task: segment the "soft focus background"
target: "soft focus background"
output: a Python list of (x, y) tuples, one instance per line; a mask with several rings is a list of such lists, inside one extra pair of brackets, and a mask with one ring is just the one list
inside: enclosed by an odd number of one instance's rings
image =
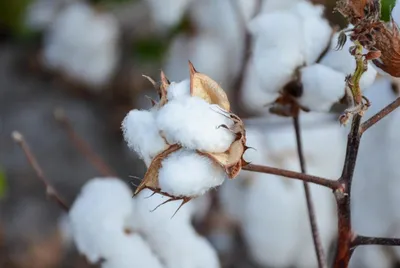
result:
[[(257, 90), (253, 90), (252, 72), (245, 69), (252, 54), (251, 37), (247, 31), (247, 22), (259, 12), (268, 12), (268, 5), (274, 2), (295, 2), (287, 0), (94, 0), (2, 0), (0, 4), (0, 267), (40, 268), (61, 267), (91, 267), (84, 258), (79, 256), (68, 232), (68, 225), (61, 209), (53, 202), (46, 199), (44, 188), (29, 165), (22, 151), (11, 139), (11, 132), (17, 130), (24, 134), (49, 180), (70, 205), (85, 182), (101, 174), (76, 147), (61, 124), (54, 119), (54, 109), (62, 108), (77, 132), (122, 180), (129, 181), (131, 176), (143, 177), (145, 166), (123, 141), (120, 127), (121, 121), (130, 109), (151, 107), (147, 95), (156, 99), (156, 93), (151, 84), (141, 75), (148, 75), (158, 81), (161, 68), (172, 82), (188, 78), (188, 60), (192, 61), (197, 70), (210, 76), (224, 88), (229, 96), (235, 113), (244, 118), (250, 144), (262, 155), (253, 162), (299, 171), (295, 147), (295, 141), (290, 119), (268, 114), (269, 107), (259, 103)], [(195, 229), (209, 240), (219, 254), (222, 267), (292, 267), (303, 258), (314, 259), (301, 184), (277, 178), (243, 172), (234, 182), (230, 181), (207, 195), (205, 212), (194, 220)], [(400, 217), (398, 187), (400, 183), (399, 148), (400, 112), (395, 112), (366, 134), (361, 146), (354, 184), (353, 220), (355, 228), (362, 234), (374, 236), (400, 236)], [(335, 105), (329, 113), (302, 113), (303, 136), (309, 173), (334, 178), (340, 175), (345, 146), (346, 128), (340, 127), (336, 119), (343, 106)], [(314, 187), (313, 194), (328, 256), (332, 258), (336, 228), (335, 207), (328, 190)], [(357, 249), (351, 267), (394, 267), (400, 256), (396, 250), (372, 247)], [(380, 76), (365, 92), (373, 104), (366, 118), (397, 97), (399, 91), (396, 80)], [(312, 2), (326, 5), (325, 13), (331, 25), (346, 26), (339, 13), (332, 14), (335, 0), (316, 0)], [(383, 17), (387, 19), (396, 1), (383, 1)], [(312, 250), (294, 257), (306, 245)], [(266, 60), (265, 64), (273, 68), (277, 62)]]

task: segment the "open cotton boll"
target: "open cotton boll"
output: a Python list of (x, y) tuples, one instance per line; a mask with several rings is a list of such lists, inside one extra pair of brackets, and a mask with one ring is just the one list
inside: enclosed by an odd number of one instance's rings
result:
[(210, 159), (195, 152), (197, 151), (181, 149), (181, 150), (171, 153), (167, 158), (162, 161), (162, 166), (159, 172), (159, 182), (161, 190), (175, 196), (195, 197), (203, 194), (210, 189), (221, 185), (227, 176), (223, 168), (216, 164)]
[(129, 147), (135, 151), (139, 156), (145, 162), (146, 166), (149, 166), (153, 158), (167, 148), (167, 145), (165, 141), (161, 136), (157, 127), (156, 121), (153, 113), (149, 111), (139, 110), (131, 110), (124, 119), (122, 123), (123, 136)]
[(93, 87), (93, 89), (99, 89), (109, 81), (114, 73), (119, 57), (118, 45), (119, 29), (116, 19), (110, 14), (97, 12), (85, 3), (78, 2), (70, 5), (63, 10), (61, 12), (46, 35), (44, 43), (43, 60), (44, 65), (51, 69), (63, 72), (67, 76), (89, 86)]
[(274, 102), (279, 96), (279, 92), (270, 92), (273, 90), (266, 91), (260, 86), (260, 82), (253, 63), (254, 59), (251, 58), (249, 61), (245, 70), (243, 85), (242, 85), (240, 93), (241, 97), (240, 99), (241, 103), (247, 111), (258, 114), (267, 113), (268, 111), (267, 105)]
[[(335, 70), (343, 73), (347, 75), (353, 74), (356, 67), (356, 63), (354, 57), (349, 52), (349, 48), (355, 44), (348, 39), (344, 46), (341, 50), (334, 50), (337, 44), (339, 33), (336, 33), (332, 39), (331, 44), (331, 48), (325, 56), (321, 59), (320, 63), (326, 66), (330, 67)], [(362, 90), (364, 90), (371, 86), (374, 81), (376, 77), (377, 72), (371, 63), (368, 63), (368, 69), (361, 78), (360, 82), (360, 86)]]
[(134, 207), (131, 198), (132, 193), (127, 185), (118, 179), (114, 178), (95, 178), (86, 183), (83, 187), (80, 194), (74, 202), (70, 210), (69, 214), (74, 240), (79, 252), (83, 253), (92, 264), (99, 261), (101, 257), (107, 257), (115, 245), (109, 242), (111, 238), (125, 235), (125, 230), (131, 228)]
[(189, 149), (211, 152), (224, 152), (228, 150), (234, 140), (234, 134), (227, 129), (219, 126), (224, 125), (231, 127), (233, 122), (222, 108), (216, 105), (211, 105), (202, 99), (195, 97), (190, 97), (183, 99), (170, 101), (159, 110), (157, 114), (156, 120), (158, 127), (165, 137), (170, 145), (178, 143)]
[(171, 82), (167, 90), (167, 96), (168, 100), (180, 99), (182, 98), (189, 97), (190, 95), (190, 81), (191, 80), (187, 79), (180, 82)]
[(137, 208), (138, 218), (137, 224), (139, 229), (145, 236), (154, 251), (160, 258), (167, 268), (215, 268), (220, 267), (217, 255), (215, 251), (207, 241), (196, 233), (191, 223), (191, 219), (194, 207), (192, 201), (180, 208), (178, 213), (174, 214), (181, 204), (180, 200), (169, 202), (159, 207), (154, 211), (152, 210), (169, 198), (159, 194), (152, 195), (152, 191), (145, 189), (138, 194), (134, 199)]
[(140, 235), (136, 234), (132, 234), (119, 237), (112, 237), (109, 243), (112, 244), (109, 255), (101, 265), (102, 268), (130, 268), (134, 267), (157, 268), (162, 268), (163, 266), (160, 262), (156, 255), (152, 252), (149, 246), (143, 239)]
[(150, 8), (151, 14), (152, 19), (156, 27), (159, 32), (163, 32), (167, 31), (174, 26), (180, 22), (192, 0), (165, 0), (161, 1), (157, 0), (147, 0), (145, 1)]
[(261, 14), (249, 23), (249, 30), (255, 38), (253, 56), (255, 71), (259, 80), (261, 88), (268, 92), (277, 93), (286, 84), (291, 81), (294, 73), (297, 68), (304, 64), (303, 46), (298, 45), (294, 46), (291, 44), (296, 44), (303, 39), (301, 21), (299, 17), (294, 14), (287, 12), (276, 12), (268, 14)]
[(301, 69), (301, 80), (303, 87), (303, 95), (297, 100), (301, 105), (315, 111), (329, 111), (333, 104), (339, 101), (345, 94), (345, 75), (321, 64), (315, 64), (310, 66), (307, 66)]
[(302, 43), (298, 42), (298, 45), (303, 45), (303, 51), (305, 59), (306, 64), (309, 65), (315, 63), (322, 53), (330, 43), (332, 31), (328, 21), (323, 17), (324, 7), (321, 5), (314, 5), (307, 1), (303, 1), (298, 3), (293, 7), (292, 11), (300, 17), (302, 22), (303, 34), (303, 38)]
[(225, 44), (220, 36), (207, 32), (201, 32), (194, 36), (189, 36), (185, 34), (178, 35), (173, 41), (167, 54), (167, 58), (164, 65), (164, 69), (170, 79), (175, 81), (179, 81), (187, 78), (188, 74), (187, 66), (188, 58), (196, 67), (196, 69), (200, 70), (204, 73), (211, 74), (214, 80), (225, 87), (229, 81), (228, 62), (229, 55)]

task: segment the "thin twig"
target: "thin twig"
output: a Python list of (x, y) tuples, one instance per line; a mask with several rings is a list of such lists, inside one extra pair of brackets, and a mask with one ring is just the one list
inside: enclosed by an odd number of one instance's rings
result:
[(55, 110), (54, 115), (55, 119), (62, 124), (70, 139), (73, 144), (80, 152), (98, 171), (102, 176), (109, 177), (116, 177), (116, 174), (106, 163), (91, 147), (74, 129), (70, 121), (66, 115), (63, 109), (59, 108)]
[(303, 181), (313, 183), (335, 190), (340, 189), (341, 185), (338, 181), (334, 180), (330, 180), (325, 178), (309, 175), (297, 172), (281, 169), (268, 166), (249, 164), (241, 168), (244, 170), (255, 172), (270, 174)]
[(366, 121), (361, 125), (361, 133), (363, 133), (368, 129), (377, 123), (386, 116), (392, 112), (397, 108), (400, 106), (400, 97), (397, 98), (397, 99), (388, 105), (376, 114)]
[(375, 237), (371, 237), (359, 235), (357, 235), (353, 241), (352, 243), (352, 247), (355, 247), (365, 245), (374, 245), (393, 246), (400, 246), (400, 239), (398, 238), (391, 238)]
[(69, 211), (69, 207), (67, 204), (60, 196), (57, 192), (50, 184), (46, 178), (40, 166), (37, 161), (35, 156), (30, 149), (29, 145), (28, 144), (25, 140), (22, 134), (17, 131), (13, 131), (15, 132), (12, 132), (12, 137), (15, 142), (20, 146), (24, 153), (29, 163), (35, 172), (40, 181), (44, 184), (46, 191), (47, 196), (48, 196), (54, 199), (65, 211)]
[[(316, 218), (314, 205), (309, 185), (307, 182), (303, 181), (303, 185), (305, 194), (310, 224), (313, 240), (319, 268), (327, 268), (327, 263), (326, 259), (322, 245), (317, 223)], [(300, 123), (299, 120), (299, 116), (298, 114), (293, 117), (293, 123), (295, 131), (297, 149), (301, 170), (304, 175), (306, 172), (305, 161), (302, 144)]]

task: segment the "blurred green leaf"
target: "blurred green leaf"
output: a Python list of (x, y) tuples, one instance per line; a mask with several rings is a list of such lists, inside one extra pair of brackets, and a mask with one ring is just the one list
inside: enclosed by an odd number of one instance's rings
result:
[(7, 194), (8, 186), (6, 178), (6, 173), (5, 175), (4, 169), (3, 171), (0, 167), (0, 199), (2, 199)]
[(389, 21), (390, 19), (391, 10), (392, 10), (395, 5), (396, 1), (397, 0), (381, 0), (381, 19), (385, 21)]
[(162, 60), (165, 53), (168, 47), (168, 42), (165, 41), (167, 40), (163, 40), (156, 38), (146, 38), (148, 39), (143, 39), (135, 41), (133, 44), (133, 53), (135, 58), (141, 61), (145, 61), (158, 62)]
[(14, 37), (23, 38), (30, 37), (33, 33), (25, 26), (25, 16), (27, 8), (32, 0), (0, 0), (0, 26), (10, 32)]

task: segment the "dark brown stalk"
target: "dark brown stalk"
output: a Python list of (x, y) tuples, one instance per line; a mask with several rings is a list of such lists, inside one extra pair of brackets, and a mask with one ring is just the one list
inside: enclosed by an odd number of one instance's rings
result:
[(60, 122), (66, 132), (67, 132), (68, 136), (72, 143), (81, 154), (95, 167), (102, 176), (109, 177), (116, 177), (116, 174), (103, 160), (92, 148), (74, 129), (69, 119), (65, 114), (64, 109), (58, 108), (60, 109), (55, 110), (54, 114), (56, 121)]
[(330, 180), (325, 178), (309, 175), (297, 172), (281, 169), (268, 166), (260, 165), (248, 164), (241, 169), (245, 170), (255, 172), (270, 174), (284, 177), (303, 181), (313, 183), (329, 188), (333, 190), (340, 189), (341, 185), (338, 181), (334, 180)]
[(359, 235), (357, 236), (356, 236), (352, 243), (352, 247), (354, 248), (358, 246), (369, 245), (374, 245), (393, 246), (400, 246), (400, 239), (398, 238), (391, 238), (375, 237), (371, 237)]
[(69, 207), (66, 202), (62, 199), (58, 192), (53, 188), (46, 178), (35, 156), (31, 150), (28, 144), (25, 140), (22, 134), (17, 131), (13, 131), (12, 136), (13, 140), (20, 146), (24, 153), (29, 163), (35, 172), (40, 181), (44, 184), (46, 191), (47, 196), (54, 199), (60, 206), (63, 210), (68, 211)]
[[(303, 181), (303, 185), (305, 194), (310, 224), (314, 245), (317, 258), (318, 266), (320, 268), (327, 268), (327, 263), (326, 259), (322, 245), (317, 223), (316, 218), (314, 205), (309, 185), (307, 182)], [(301, 135), (301, 131), (299, 119), (299, 115), (298, 114), (293, 117), (293, 123), (295, 131), (297, 150), (302, 174), (306, 174), (305, 160), (303, 150)]]
[(368, 129), (377, 123), (386, 116), (392, 112), (397, 108), (400, 106), (400, 97), (397, 98), (397, 99), (388, 105), (379, 112), (366, 121), (361, 125), (361, 133), (363, 133)]

